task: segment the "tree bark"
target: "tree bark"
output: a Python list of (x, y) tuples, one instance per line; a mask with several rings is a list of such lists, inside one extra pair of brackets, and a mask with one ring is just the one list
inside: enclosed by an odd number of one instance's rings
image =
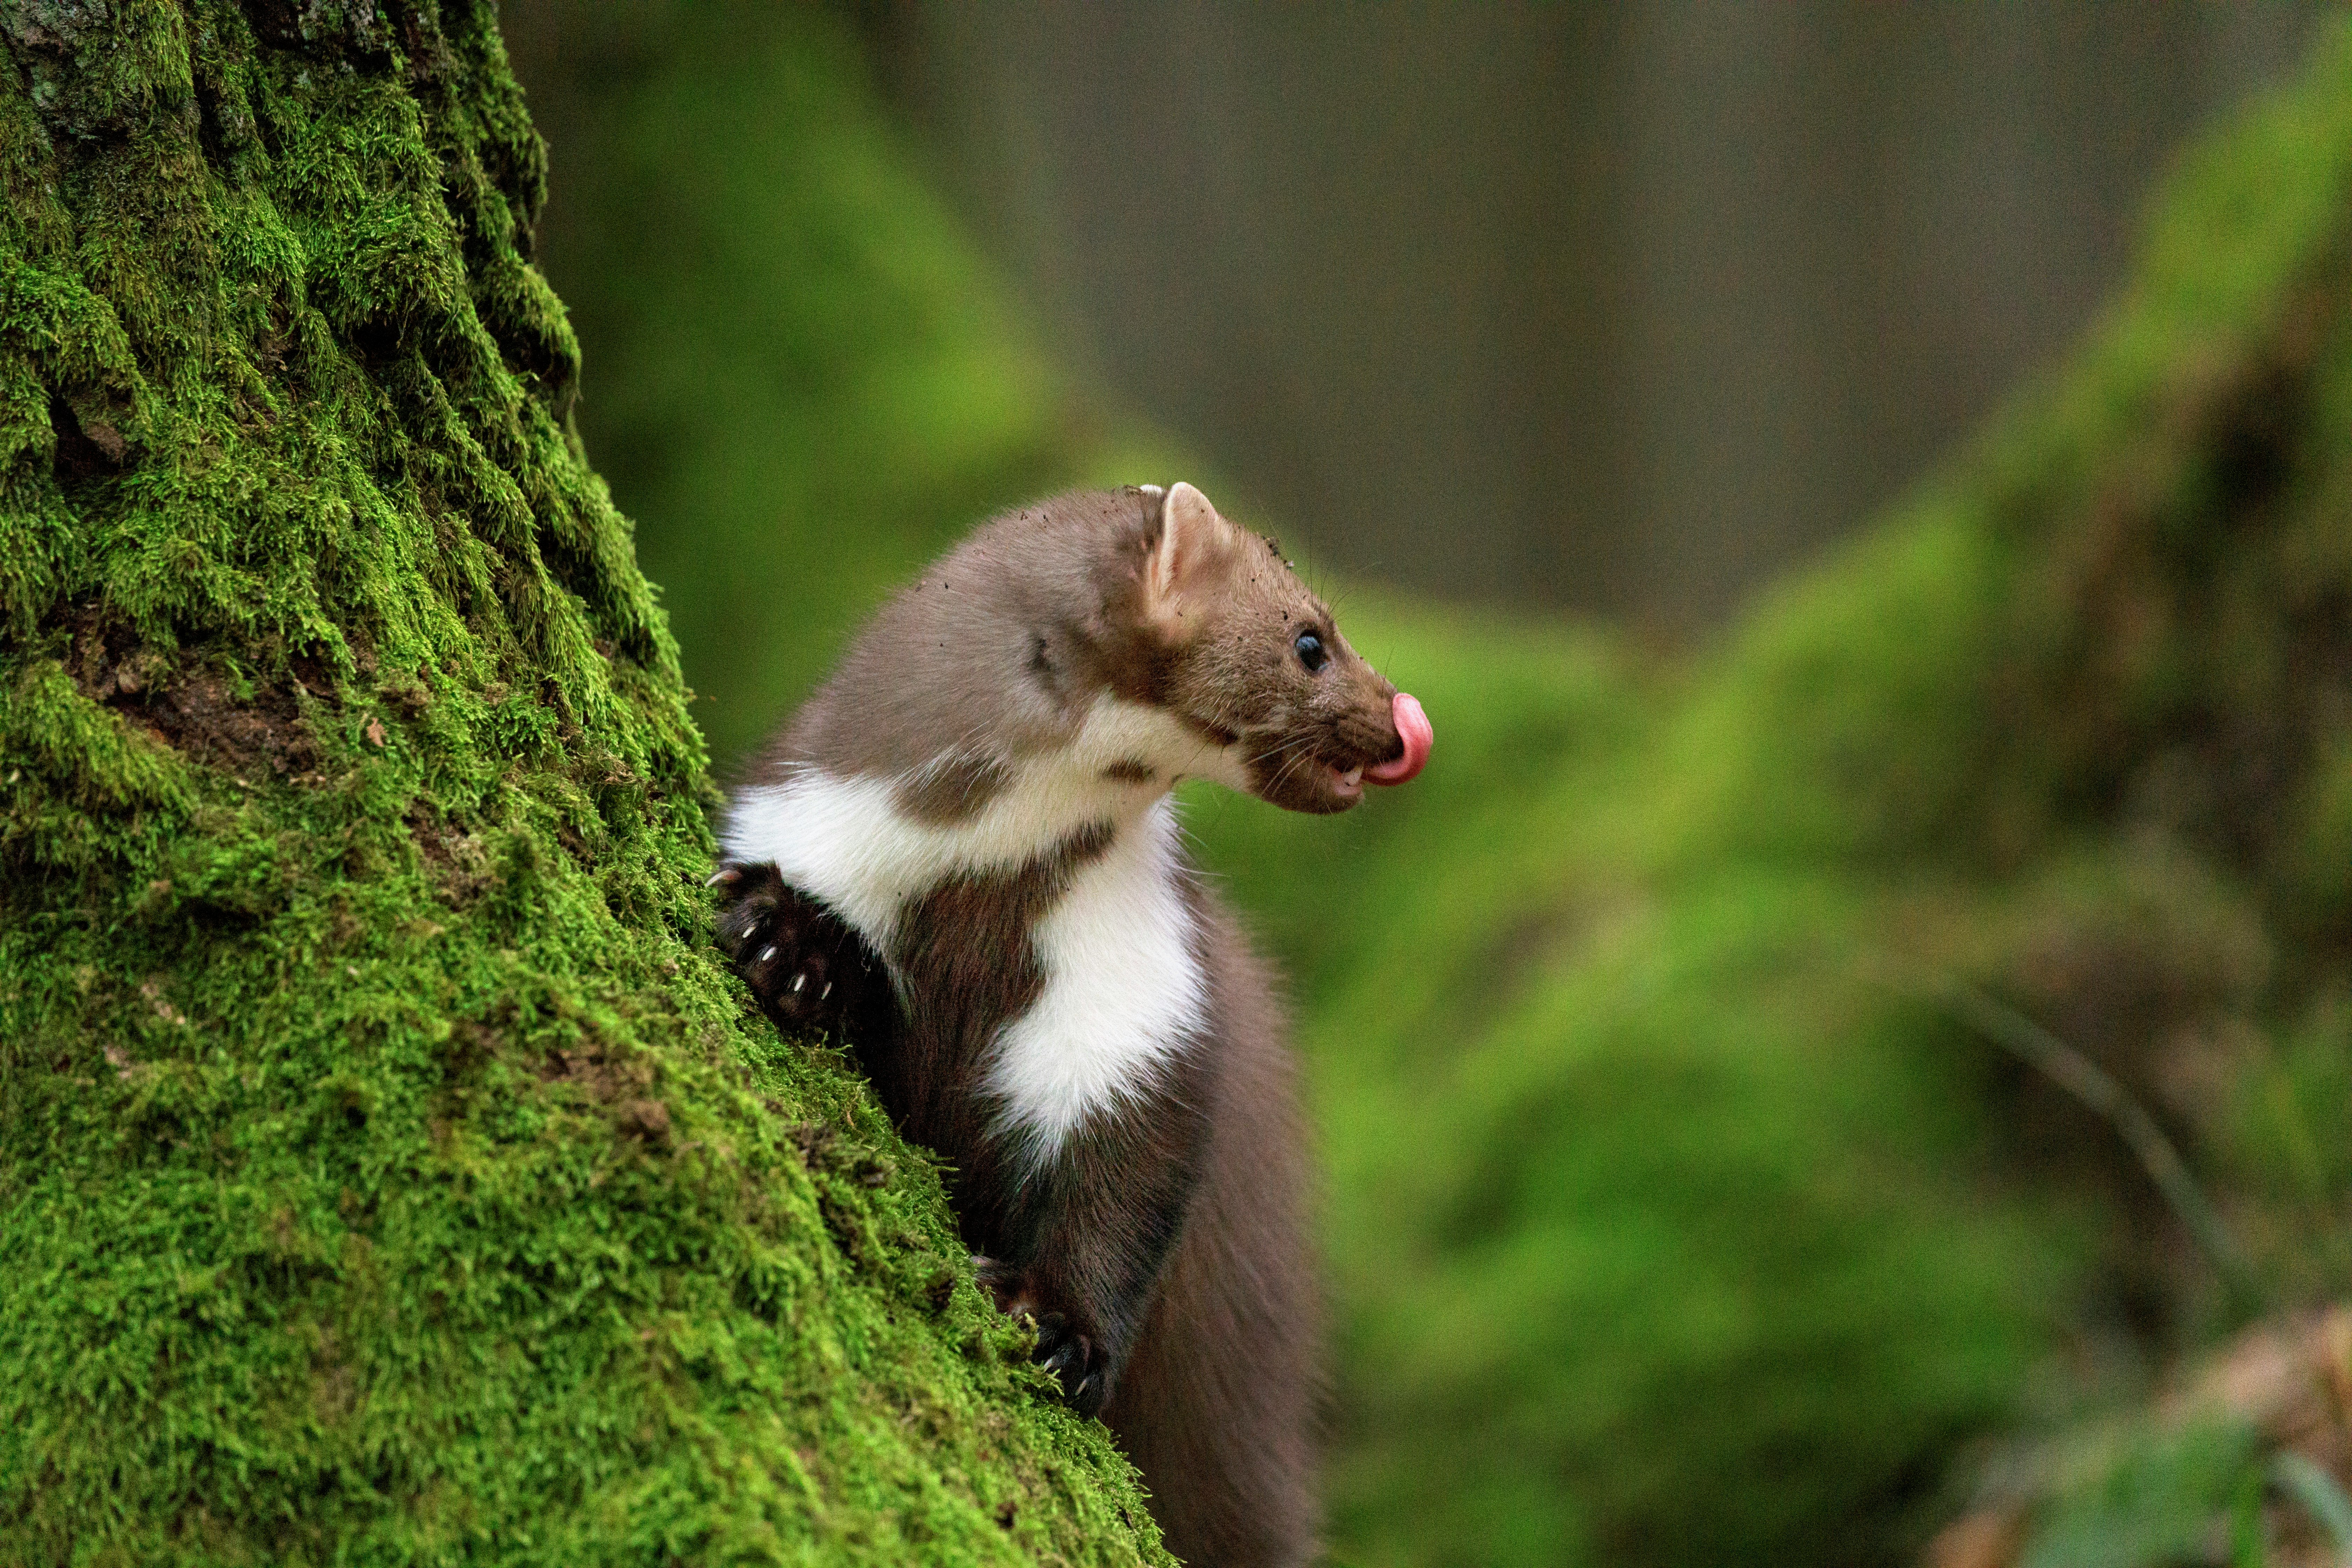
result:
[(772, 1037), (706, 942), (710, 791), (666, 625), (569, 421), (580, 360), (562, 308), (531, 263), (545, 167), (487, 4), (0, 0), (0, 1559), (679, 1561), (1163, 1561), (1130, 1471), (1098, 1427), (1063, 1412), (971, 1280), (930, 1163), (904, 1146), (835, 1058)]

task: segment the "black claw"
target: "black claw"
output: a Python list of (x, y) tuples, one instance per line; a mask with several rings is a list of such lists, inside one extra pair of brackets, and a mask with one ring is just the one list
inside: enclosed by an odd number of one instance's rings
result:
[(1107, 1401), (1111, 1383), (1110, 1367), (1101, 1342), (1083, 1315), (1056, 1310), (1038, 1310), (1029, 1270), (976, 1253), (971, 1259), (979, 1284), (989, 1292), (1000, 1310), (1030, 1328), (1035, 1336), (1031, 1361), (1055, 1377), (1066, 1401), (1082, 1415), (1094, 1416)]
[(823, 1034), (834, 1039), (876, 1037), (887, 1022), (891, 999), (887, 974), (877, 958), (853, 930), (820, 904), (785, 883), (774, 864), (729, 863), (710, 879), (719, 899), (717, 942), (778, 1026), (799, 1034)]
[(1051, 1311), (1037, 1321), (1038, 1344), (1033, 1359), (1043, 1368), (1053, 1374), (1061, 1385), (1066, 1401), (1081, 1415), (1093, 1416), (1102, 1405), (1106, 1381), (1093, 1338), (1076, 1330), (1063, 1314)]

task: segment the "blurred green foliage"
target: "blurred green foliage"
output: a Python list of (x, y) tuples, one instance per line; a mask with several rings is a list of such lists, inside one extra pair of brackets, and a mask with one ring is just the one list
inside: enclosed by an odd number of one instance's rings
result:
[(550, 274), (587, 347), (587, 387), (577, 415), (592, 458), (637, 523), (640, 563), (662, 595), (715, 756), (734, 758), (765, 736), (782, 710), (814, 685), (864, 609), (959, 531), (1013, 500), (1069, 481), (1076, 460), (1050, 373), (879, 109), (851, 38), (820, 10), (761, 5), (549, 5), (541, 0), (509, 16), (509, 34), (552, 28), (565, 70), (530, 78), (532, 108), (564, 171), (541, 235)]
[(1192, 812), (1211, 866), (1229, 868), (1301, 978), (1302, 1032), (1318, 1086), (1340, 1305), (1341, 1426), (1331, 1492), (1343, 1562), (1874, 1562), (1915, 1537), (1952, 1446), (2010, 1414), (2084, 1271), (2081, 1216), (2063, 1203), (2002, 1191), (1983, 1155), (1979, 1052), (1920, 1005), (1875, 984), (1857, 963), (1884, 904), (1873, 881), (1813, 858), (1692, 852), (1683, 792), (1660, 788), (1659, 759), (1685, 740), (1671, 719), (1705, 689), (1643, 675), (1598, 641), (1488, 619), (1361, 601), (1350, 617), (1440, 721), (1441, 747), (1423, 779), (1340, 824), (1305, 823), (1205, 795)]
[[(1223, 795), (1189, 803), (1202, 854), (1289, 965), (1321, 1119), (1339, 1324), (1333, 1538), (1343, 1563), (1842, 1563), (1900, 1560), (1971, 1499), (1987, 1447), (2137, 1396), (2165, 1364), (2232, 1326), (2236, 1310), (2113, 1130), (1936, 1000), (1961, 982), (2032, 1016), (2155, 1109), (2285, 1305), (2346, 1291), (2352, 1010), (2352, 52), (2339, 37), (2305, 83), (2188, 159), (2150, 220), (2137, 279), (2076, 360), (1855, 543), (1767, 598), (1721, 646), (1678, 667), (1639, 658), (1603, 635), (1355, 590), (1335, 595), (1353, 639), (1429, 705), (1441, 740), (1423, 779), (1339, 822), (1297, 820)], [(883, 588), (994, 500), (1099, 465), (976, 262), (912, 176), (845, 44), (813, 15), (733, 14), (729, 27), (614, 28), (553, 90), (597, 98), (557, 153), (552, 262), (592, 365), (584, 426), (667, 601), (720, 752), (746, 746), (799, 694)], [(2229, 1509), (2261, 1445), (2150, 1438), (2116, 1470), (2016, 1489), (2032, 1561), (2166, 1562)]]

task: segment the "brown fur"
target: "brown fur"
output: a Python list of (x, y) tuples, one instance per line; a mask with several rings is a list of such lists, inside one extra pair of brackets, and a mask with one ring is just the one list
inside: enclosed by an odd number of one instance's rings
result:
[[(913, 815), (951, 821), (975, 813), (1004, 778), (999, 764), (1068, 743), (1101, 691), (1169, 710), (1217, 744), (1243, 741), (1252, 759), (1255, 793), (1288, 809), (1332, 813), (1354, 804), (1330, 789), (1325, 769), (1382, 763), (1403, 749), (1389, 710), (1395, 689), (1349, 646), (1328, 606), (1303, 584), (1269, 542), (1211, 514), (1194, 529), (1205, 542), (1169, 603), (1153, 603), (1147, 572), (1167, 523), (1165, 497), (1135, 489), (1069, 494), (1010, 513), (986, 524), (885, 605), (854, 641), (841, 666), (753, 765), (746, 783), (771, 781), (790, 767), (814, 763), (835, 773), (918, 780), (900, 793)], [(1317, 676), (1291, 656), (1292, 639), (1302, 629), (1320, 636), (1331, 662)]]
[[(1112, 842), (1109, 824), (1079, 830), (1010, 874), (950, 878), (904, 910), (886, 967), (846, 926), (761, 866), (728, 868), (721, 937), (768, 1010), (791, 1026), (844, 1029), (901, 1130), (947, 1157), (959, 1220), (1001, 1305), (1038, 1321), (1039, 1354), (1082, 1411), (1100, 1410), (1142, 1470), (1171, 1551), (1197, 1564), (1297, 1564), (1311, 1556), (1318, 1310), (1307, 1216), (1307, 1161), (1274, 980), (1220, 906), (1186, 875), (1208, 1005), (1206, 1029), (1144, 1095), (1088, 1119), (1040, 1167), (996, 1142), (977, 1082), (991, 1042), (1037, 1000), (1044, 980), (1030, 932), (1077, 870)], [(753, 773), (755, 784), (803, 767), (894, 779), (900, 810), (929, 823), (967, 821), (1010, 782), (1019, 760), (1070, 742), (1103, 692), (1165, 709), (1203, 739), (1240, 748), (1253, 793), (1288, 808), (1328, 813), (1355, 804), (1339, 775), (1403, 753), (1389, 708), (1394, 689), (1359, 658), (1271, 544), (1229, 525), (1190, 487), (1061, 497), (987, 524), (883, 609)], [(1141, 761), (1109, 763), (1104, 776), (1139, 786), (1172, 783)], [(1328, 663), (1310, 671), (1295, 648), (1301, 630), (1320, 637)]]
[(960, 756), (899, 784), (897, 794), (900, 809), (919, 820), (945, 824), (971, 820), (1010, 782), (1011, 773), (1003, 761), (988, 756)]
[(1158, 1297), (1104, 1416), (1144, 1476), (1170, 1548), (1185, 1563), (1225, 1567), (1304, 1563), (1314, 1551), (1317, 1405), (1320, 1395), (1320, 1296), (1309, 1231), (1309, 1156), (1273, 977), (1207, 894), (1200, 899), (1217, 987), (1218, 1065), (1208, 1144), (1181, 1236), (1160, 1279)]

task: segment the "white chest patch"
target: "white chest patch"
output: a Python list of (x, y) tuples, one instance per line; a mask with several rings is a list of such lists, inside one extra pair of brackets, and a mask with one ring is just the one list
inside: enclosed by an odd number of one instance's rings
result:
[[(909, 903), (954, 875), (1013, 872), (1090, 825), (1114, 825), (1111, 847), (1081, 868), (1030, 933), (1046, 984), (1029, 1011), (1003, 1026), (984, 1060), (982, 1088), (999, 1104), (998, 1131), (1034, 1158), (1048, 1157), (1089, 1115), (1144, 1091), (1161, 1065), (1204, 1026), (1206, 986), (1194, 952), (1170, 784), (1179, 773), (1246, 784), (1237, 754), (1206, 742), (1159, 710), (1103, 698), (1069, 744), (1016, 763), (1010, 783), (968, 821), (944, 824), (919, 819), (899, 808), (897, 779), (834, 775), (815, 767), (740, 793), (731, 805), (722, 841), (733, 858), (774, 861), (786, 881), (822, 900), (886, 953)], [(1158, 773), (1150, 784), (1104, 776), (1106, 768), (1140, 762)]]
[(1106, 854), (1079, 870), (1067, 891), (1033, 929), (1032, 942), (1045, 976), (1043, 993), (1029, 1011), (1004, 1026), (988, 1062), (984, 1085), (1000, 1104), (999, 1129), (1023, 1149), (1047, 1157), (1093, 1113), (1145, 1091), (1168, 1060), (1200, 1033), (1206, 1022), (1206, 986), (1192, 943), (1193, 920), (1183, 897), (1174, 809), (1164, 797), (1120, 833)]

